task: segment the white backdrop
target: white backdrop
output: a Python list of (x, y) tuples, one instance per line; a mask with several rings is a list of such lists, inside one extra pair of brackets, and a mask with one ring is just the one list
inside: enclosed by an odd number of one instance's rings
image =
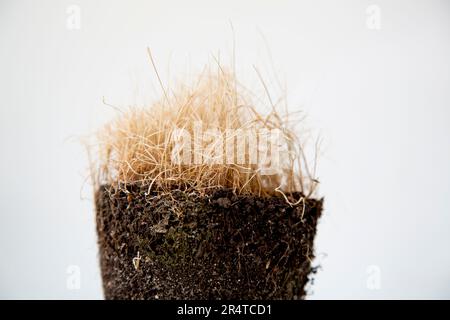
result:
[(322, 265), (308, 298), (450, 298), (450, 202), (449, 198), (450, 158), (449, 138), (450, 106), (450, 2), (433, 0), (401, 1), (265, 1), (83, 1), (79, 0), (1, 1), (0, 7), (0, 298), (102, 298), (91, 191), (85, 182), (88, 175), (86, 153), (78, 140), (115, 115), (114, 111), (102, 103), (102, 97), (117, 106), (148, 103), (160, 94), (146, 54), (146, 46), (151, 48), (165, 82), (174, 77), (189, 78), (219, 52), (225, 64), (232, 51), (233, 35), (229, 22), (234, 27), (237, 68), (243, 80), (253, 84), (253, 64), (257, 65), (272, 85), (276, 75), (286, 84), (291, 111), (304, 110), (309, 116), (307, 122), (324, 140), (319, 166), (320, 192), (325, 198), (325, 211), (319, 226), (316, 244), (317, 262)]

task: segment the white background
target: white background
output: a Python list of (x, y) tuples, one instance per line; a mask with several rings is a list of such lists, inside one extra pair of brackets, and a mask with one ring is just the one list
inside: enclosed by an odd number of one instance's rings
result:
[[(80, 139), (113, 116), (115, 111), (102, 103), (102, 96), (111, 104), (123, 106), (147, 103), (161, 94), (146, 54), (146, 47), (151, 47), (164, 82), (172, 78), (188, 79), (220, 53), (225, 65), (232, 52), (233, 34), (229, 22), (234, 26), (237, 68), (243, 80), (255, 86), (253, 64), (260, 68), (273, 89), (275, 74), (286, 84), (291, 111), (304, 110), (309, 116), (306, 123), (325, 140), (319, 165), (320, 192), (325, 198), (325, 211), (319, 226), (316, 244), (317, 262), (322, 265), (308, 298), (450, 298), (450, 202), (449, 198), (450, 160), (449, 138), (450, 104), (450, 2), (433, 0), (411, 1), (166, 1), (43, 1), (0, 1), (0, 298), (102, 298), (91, 191), (87, 182), (88, 164)], [(78, 266), (80, 273), (80, 289), (68, 287), (70, 265)], [(73, 8), (80, 8), (80, 29), (70, 29)], [(373, 29), (371, 12), (369, 8), (380, 9), (380, 30)]]

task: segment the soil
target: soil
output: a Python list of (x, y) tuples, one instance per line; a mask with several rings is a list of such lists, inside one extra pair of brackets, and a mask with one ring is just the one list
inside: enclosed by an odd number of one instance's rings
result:
[[(104, 293), (106, 299), (300, 299), (305, 297), (305, 286), (312, 271), (313, 245), (317, 222), (322, 210), (322, 200), (307, 199), (304, 204), (291, 207), (282, 196), (262, 197), (247, 195), (237, 195), (227, 189), (217, 189), (204, 194), (175, 190), (169, 193), (155, 191), (147, 195), (147, 186), (128, 185), (126, 190), (116, 191), (108, 186), (101, 186), (96, 194), (97, 222)], [(300, 194), (292, 194), (297, 200)]]

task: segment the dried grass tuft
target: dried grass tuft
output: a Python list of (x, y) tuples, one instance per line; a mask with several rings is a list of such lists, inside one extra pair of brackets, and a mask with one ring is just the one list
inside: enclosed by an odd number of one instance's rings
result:
[[(238, 82), (234, 74), (218, 66), (217, 70), (208, 69), (201, 74), (197, 82), (191, 86), (181, 86), (174, 93), (166, 91), (161, 83), (164, 97), (149, 108), (131, 108), (125, 112), (120, 112), (117, 117), (98, 132), (98, 142), (95, 152), (98, 158), (93, 166), (94, 185), (109, 184), (119, 189), (132, 182), (148, 186), (149, 191), (153, 188), (161, 188), (168, 191), (174, 188), (204, 192), (211, 188), (222, 187), (230, 188), (237, 193), (264, 195), (275, 195), (281, 193), (287, 200), (286, 193), (299, 192), (306, 196), (311, 196), (315, 189), (317, 182), (307, 163), (302, 144), (294, 131), (288, 127), (288, 115), (281, 116), (269, 98), (271, 111), (265, 116), (258, 112), (254, 103), (255, 97)], [(203, 131), (214, 129), (225, 137), (225, 143), (231, 139), (240, 139), (240, 132), (255, 133), (261, 130), (280, 129), (283, 152), (278, 172), (271, 175), (262, 174), (261, 167), (255, 164), (216, 163), (204, 155), (202, 163), (181, 164), (173, 162), (171, 157), (174, 151), (173, 139), (176, 128), (185, 130), (193, 135), (195, 122), (201, 122)], [(192, 140), (191, 150), (206, 150), (208, 142)], [(250, 156), (246, 148), (245, 154), (246, 160)]]

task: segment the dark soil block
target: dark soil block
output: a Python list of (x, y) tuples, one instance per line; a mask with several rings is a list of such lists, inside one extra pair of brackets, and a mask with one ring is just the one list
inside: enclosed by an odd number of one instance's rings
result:
[[(305, 286), (312, 271), (313, 245), (317, 222), (322, 210), (322, 200), (309, 199), (297, 206), (291, 207), (283, 197), (263, 197), (233, 194), (229, 189), (218, 189), (205, 194), (175, 190), (169, 193), (156, 192), (146, 195), (147, 188), (129, 184), (127, 191), (115, 191), (112, 187), (101, 186), (96, 195), (97, 227), (99, 239), (101, 268), (105, 298), (110, 299), (299, 299), (305, 297)], [(297, 200), (300, 194), (294, 194)]]

